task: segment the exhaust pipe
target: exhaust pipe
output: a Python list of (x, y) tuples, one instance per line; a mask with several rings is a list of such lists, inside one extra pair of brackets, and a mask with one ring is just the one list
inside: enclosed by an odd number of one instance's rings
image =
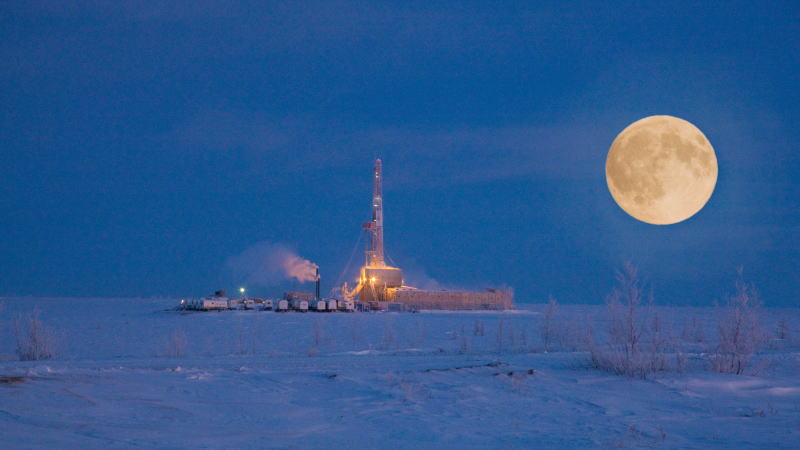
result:
[(319, 300), (320, 298), (320, 281), (319, 268), (317, 268), (316, 271), (316, 290), (315, 295), (316, 293), (316, 299)]

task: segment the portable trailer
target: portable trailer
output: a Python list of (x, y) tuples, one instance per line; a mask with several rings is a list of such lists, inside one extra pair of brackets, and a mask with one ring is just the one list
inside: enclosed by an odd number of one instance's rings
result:
[(330, 298), (326, 300), (327, 305), (327, 310), (332, 312), (338, 310), (338, 304), (336, 299)]
[(296, 299), (291, 300), (290, 305), (292, 309), (303, 312), (307, 312), (309, 309), (309, 303), (307, 300), (303, 300), (298, 298), (294, 298)]
[(281, 299), (274, 302), (274, 310), (277, 312), (285, 312), (289, 310), (289, 301), (284, 299)]
[(227, 304), (228, 302), (228, 309), (239, 309), (242, 305), (242, 299), (238, 299), (232, 298), (233, 299), (228, 299)]
[(326, 309), (326, 302), (323, 300), (316, 299), (308, 302), (309, 304), (309, 309), (312, 310), (320, 312), (321, 311), (325, 311)]
[(242, 301), (243, 309), (247, 310), (251, 310), (256, 309), (256, 303), (257, 303), (255, 299), (251, 299), (247, 298)]
[(266, 299), (261, 301), (261, 310), (265, 310), (270, 311), (268, 310), (273, 310), (274, 306), (274, 303), (272, 299)]
[(181, 299), (178, 309), (183, 310), (198, 311), (221, 310), (228, 309), (227, 303), (227, 299), (223, 298), (222, 299), (214, 297), (215, 298), (205, 298), (197, 300), (189, 300)]
[(354, 312), (355, 310), (355, 306), (354, 302), (345, 300), (338, 300), (337, 303), (338, 309), (341, 311), (350, 312)]

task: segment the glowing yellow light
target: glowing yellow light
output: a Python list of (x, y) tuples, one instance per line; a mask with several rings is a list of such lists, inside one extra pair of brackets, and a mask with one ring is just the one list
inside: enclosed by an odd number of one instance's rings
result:
[(244, 293), (245, 292), (245, 288), (244, 287), (240, 287), (240, 293)]
[(370, 280), (373, 284), (377, 279), (377, 278), (373, 276), (373, 278), (372, 276)]

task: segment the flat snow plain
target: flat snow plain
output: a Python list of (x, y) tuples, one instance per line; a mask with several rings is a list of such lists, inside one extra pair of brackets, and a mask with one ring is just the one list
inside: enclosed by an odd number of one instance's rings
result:
[[(688, 362), (684, 370), (663, 372), (648, 380), (633, 380), (589, 368), (588, 356), (574, 337), (590, 326), (596, 331), (604, 328), (605, 307), (560, 305), (556, 320), (561, 340), (545, 353), (540, 335), (543, 305), (532, 305), (510, 312), (336, 313), (282, 313), (242, 311), (180, 313), (166, 310), (177, 305), (172, 299), (62, 299), (0, 298), (0, 434), (3, 448), (54, 447), (120, 447), (423, 448), (570, 447), (800, 448), (800, 309), (763, 308), (760, 321), (772, 337), (781, 317), (789, 324), (789, 339), (772, 341), (759, 354), (746, 376), (711, 373), (703, 353), (715, 346), (717, 308), (659, 308), (674, 340), (687, 348)], [(15, 355), (14, 319), (36, 308), (56, 341), (56, 356), (50, 360), (22, 362)]]

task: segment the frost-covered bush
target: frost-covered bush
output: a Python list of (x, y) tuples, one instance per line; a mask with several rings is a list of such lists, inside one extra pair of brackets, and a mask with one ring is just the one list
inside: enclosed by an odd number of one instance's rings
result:
[(712, 370), (723, 373), (742, 374), (756, 351), (764, 341), (764, 335), (759, 324), (759, 309), (761, 304), (755, 287), (743, 280), (740, 269), (740, 275), (735, 284), (735, 294), (729, 298), (718, 327), (719, 335), (719, 344), (715, 350), (710, 356)]
[(701, 321), (697, 321), (697, 317), (692, 317), (691, 321), (684, 324), (682, 333), (681, 334), (681, 338), (686, 342), (690, 342), (699, 343), (704, 341), (705, 337)]
[(791, 333), (789, 327), (788, 322), (785, 316), (781, 316), (777, 324), (776, 336), (778, 340), (785, 341), (791, 341)]
[(182, 357), (185, 352), (187, 344), (187, 340), (186, 336), (182, 330), (176, 330), (168, 336), (165, 345), (165, 352), (166, 356), (176, 358)]
[(622, 269), (617, 274), (618, 287), (614, 289), (607, 299), (607, 311), (609, 323), (608, 334), (608, 341), (602, 344), (595, 344), (594, 339), (589, 336), (589, 351), (592, 365), (599, 369), (630, 377), (647, 378), (653, 374), (667, 368), (666, 351), (669, 345), (669, 338), (663, 329), (660, 318), (651, 306), (648, 311), (642, 312), (642, 288), (638, 278), (637, 270), (631, 263), (625, 263)]
[(557, 330), (554, 322), (558, 309), (558, 302), (551, 296), (549, 296), (547, 304), (544, 309), (542, 317), (542, 324), (540, 330), (541, 337), (544, 347), (544, 351), (547, 352), (550, 350), (556, 335)]
[(29, 316), (19, 316), (15, 322), (15, 333), (17, 345), (16, 352), (21, 361), (26, 361), (41, 360), (51, 358), (54, 354), (54, 340), (51, 331), (47, 329), (39, 317), (41, 312), (36, 307)]
[(498, 326), (496, 334), (496, 338), (497, 352), (500, 353), (504, 353), (505, 333), (505, 319), (499, 319)]

